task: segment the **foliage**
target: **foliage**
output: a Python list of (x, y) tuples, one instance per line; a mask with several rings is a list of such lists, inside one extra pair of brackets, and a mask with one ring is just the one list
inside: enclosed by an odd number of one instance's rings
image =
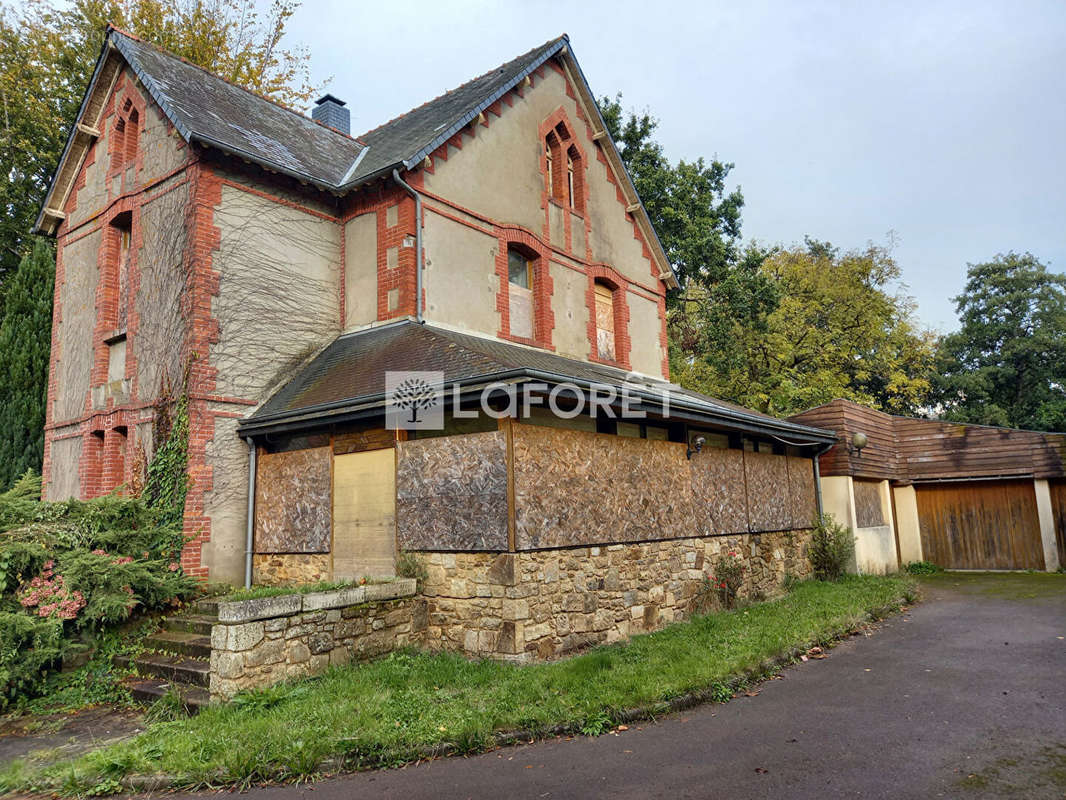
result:
[(816, 579), (824, 581), (836, 581), (845, 575), (854, 554), (854, 536), (850, 529), (836, 522), (830, 514), (822, 514), (813, 532), (809, 550), (809, 559)]
[[(862, 251), (841, 253), (828, 244), (808, 239), (805, 247), (779, 251), (766, 258), (757, 268), (774, 288), (779, 298), (778, 306), (759, 321), (739, 316), (730, 322), (728, 347), (702, 338), (698, 314), (694, 319), (696, 341), (673, 351), (671, 366), (674, 379), (686, 386), (772, 414), (787, 415), (841, 397), (894, 413), (911, 414), (925, 404), (929, 391), (934, 348), (934, 335), (918, 328), (912, 299), (888, 287), (899, 278), (899, 269), (887, 248), (871, 245)], [(673, 312), (675, 317), (691, 313), (684, 307)]]
[(44, 687), (47, 670), (83, 635), (129, 619), (135, 610), (162, 609), (195, 592), (196, 583), (181, 572), (177, 559), (183, 542), (179, 527), (161, 525), (159, 515), (140, 499), (109, 496), (87, 501), (40, 502), (40, 478), (28, 473), (0, 497), (0, 578), (0, 706)]
[(716, 593), (722, 608), (731, 609), (735, 607), (738, 593), (743, 583), (745, 568), (743, 562), (735, 551), (731, 551), (718, 559), (713, 572), (706, 575), (705, 580)]
[(2, 300), (0, 319), (0, 351), (5, 354), (4, 370), (0, 374), (0, 489), (8, 487), (28, 469), (40, 469), (42, 463), (52, 317), (52, 295), (54, 279), (54, 254), (50, 243), (39, 238), (8, 282)]
[(364, 577), (356, 581), (323, 581), (293, 585), (273, 586), (256, 586), (246, 589), (229, 589), (226, 593), (219, 595), (216, 599), (228, 602), (288, 595), (335, 591), (367, 584), (369, 579)]
[(401, 550), (397, 558), (396, 567), (396, 573), (399, 577), (410, 578), (414, 578), (423, 584), (428, 577), (428, 570), (422, 558), (418, 555), (405, 550)]
[(904, 566), (904, 570), (911, 575), (923, 575), (936, 574), (944, 571), (943, 568), (932, 562), (928, 561), (918, 561), (909, 563)]
[(965, 290), (954, 299), (961, 323), (960, 330), (944, 338), (937, 355), (938, 378), (936, 398), (942, 407), (944, 417), (954, 421), (1042, 430), (1066, 431), (1066, 275), (1051, 272), (1030, 253), (1020, 255), (1012, 252), (985, 263), (969, 265)]
[[(145, 734), (71, 762), (50, 765), (35, 773), (11, 771), (0, 791), (30, 790), (74, 795), (107, 779), (159, 773), (174, 776), (177, 786), (241, 785), (250, 780), (293, 779), (299, 774), (313, 774), (325, 757), (344, 758), (347, 766), (376, 767), (418, 759), (427, 748), (450, 742), (463, 750), (491, 747), (493, 731), (521, 731), (540, 736), (558, 726), (573, 732), (602, 733), (620, 721), (623, 710), (642, 707), (651, 715), (667, 710), (665, 700), (698, 691), (724, 702), (741, 675), (764, 676), (767, 662), (844, 634), (873, 615), (899, 608), (900, 600), (914, 595), (912, 580), (904, 577), (854, 576), (835, 583), (805, 582), (779, 600), (706, 616), (557, 662), (522, 666), (487, 660), (473, 662), (455, 654), (399, 652), (374, 662), (331, 669), (325, 676), (251, 693), (240, 703), (209, 707), (193, 718), (152, 725)], [(233, 742), (255, 743), (235, 750)]]
[(188, 394), (184, 390), (174, 403), (165, 398), (157, 405), (153, 430), (154, 441), (161, 443), (156, 449), (148, 466), (142, 496), (147, 504), (156, 509), (161, 524), (180, 528), (183, 522), (185, 501), (189, 480), (187, 473), (187, 458), (189, 431)]

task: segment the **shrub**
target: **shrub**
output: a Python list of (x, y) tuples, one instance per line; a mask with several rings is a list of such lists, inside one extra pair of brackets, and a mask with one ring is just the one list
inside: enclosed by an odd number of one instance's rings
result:
[(819, 580), (837, 580), (845, 574), (854, 554), (854, 537), (850, 529), (836, 522), (830, 514), (822, 514), (812, 532), (812, 538), (809, 550), (809, 558), (815, 578)]
[(397, 576), (405, 578), (414, 578), (418, 580), (420, 584), (424, 584), (428, 576), (428, 571), (422, 559), (417, 555), (405, 550), (401, 550), (397, 559), (396, 566), (396, 572)]
[(722, 607), (730, 609), (735, 607), (738, 594), (743, 582), (745, 568), (742, 561), (736, 551), (729, 551), (727, 555), (720, 557), (715, 566), (713, 575), (708, 575), (708, 578), (716, 588)]
[(913, 575), (934, 574), (944, 572), (943, 568), (932, 562), (926, 561), (918, 561), (909, 563), (904, 566), (904, 570), (909, 574)]
[(44, 688), (47, 675), (80, 636), (129, 619), (136, 611), (163, 609), (196, 592), (196, 582), (181, 571), (179, 561), (183, 540), (180, 524), (160, 522), (163, 514), (139, 499), (111, 495), (88, 501), (41, 502), (39, 477), (28, 473), (0, 496), (0, 709), (16, 697), (32, 694)]

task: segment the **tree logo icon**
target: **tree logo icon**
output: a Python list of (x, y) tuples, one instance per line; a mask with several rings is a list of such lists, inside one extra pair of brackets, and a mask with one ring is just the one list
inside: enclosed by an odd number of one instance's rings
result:
[(439, 430), (443, 428), (443, 372), (408, 371), (386, 372), (386, 427), (390, 429), (420, 430), (425, 429)]

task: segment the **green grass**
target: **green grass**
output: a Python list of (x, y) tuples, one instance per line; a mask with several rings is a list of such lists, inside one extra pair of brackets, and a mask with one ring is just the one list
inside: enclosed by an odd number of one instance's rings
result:
[(337, 582), (323, 581), (315, 583), (286, 586), (258, 586), (247, 589), (236, 589), (213, 597), (210, 599), (226, 602), (248, 600), (287, 595), (332, 591), (339, 590), (372, 582), (368, 579), (364, 579), (360, 581), (341, 581)]
[(333, 669), (322, 677), (244, 695), (230, 705), (209, 708), (193, 718), (154, 724), (138, 738), (35, 772), (14, 764), (0, 778), (0, 790), (34, 790), (67, 795), (116, 792), (119, 781), (135, 776), (166, 774), (174, 786), (191, 788), (310, 777), (328, 757), (352, 769), (403, 764), (434, 747), (451, 745), (460, 752), (476, 752), (491, 744), (496, 731), (521, 731), (533, 737), (565, 730), (595, 734), (607, 731), (625, 709), (667, 710), (666, 702), (699, 690), (721, 701), (731, 696), (730, 682), (743, 675), (752, 680), (777, 670), (777, 660), (832, 639), (914, 597), (914, 582), (908, 577), (849, 577), (837, 583), (804, 582), (783, 598), (732, 611), (704, 616), (559, 662), (521, 667), (492, 661), (469, 661), (456, 655), (401, 652), (372, 663)]

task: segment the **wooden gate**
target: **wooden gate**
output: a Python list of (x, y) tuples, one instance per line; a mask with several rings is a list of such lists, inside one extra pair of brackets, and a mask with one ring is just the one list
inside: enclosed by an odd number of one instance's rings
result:
[(998, 481), (931, 484), (916, 484), (916, 498), (924, 559), (946, 568), (961, 569), (1044, 569), (1044, 557), (1033, 480)]
[(1055, 479), (1049, 481), (1049, 487), (1059, 560), (1060, 566), (1066, 566), (1066, 479)]

